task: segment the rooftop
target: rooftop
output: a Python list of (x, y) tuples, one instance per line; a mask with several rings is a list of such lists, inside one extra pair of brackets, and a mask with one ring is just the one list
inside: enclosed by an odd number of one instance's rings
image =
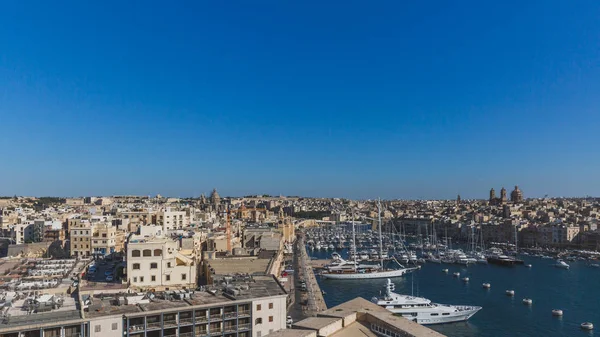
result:
[[(273, 277), (267, 276), (241, 279), (229, 279), (227, 284), (222, 283), (203, 290), (191, 291), (173, 291), (131, 294), (124, 293), (108, 294), (94, 294), (91, 298), (91, 302), (86, 317), (95, 317), (109, 315), (132, 314), (154, 312), (174, 311), (193, 306), (211, 305), (237, 301), (249, 300), (254, 298), (287, 295), (281, 286)], [(127, 299), (134, 303), (125, 304)], [(135, 297), (135, 301), (131, 300)]]

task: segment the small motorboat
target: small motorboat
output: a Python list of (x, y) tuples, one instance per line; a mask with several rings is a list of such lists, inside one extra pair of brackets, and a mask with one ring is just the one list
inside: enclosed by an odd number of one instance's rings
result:
[(442, 269), (442, 272), (447, 273), (448, 273), (449, 270), (447, 269)]
[(531, 264), (527, 264), (526, 267), (528, 268), (532, 268), (532, 265)]
[(563, 316), (563, 311), (559, 309), (553, 309), (552, 311), (552, 315), (555, 316)]
[(469, 277), (465, 277), (463, 278), (462, 279), (463, 282), (468, 282), (469, 281)]
[(515, 291), (513, 290), (506, 290), (506, 292), (505, 292), (507, 296), (513, 296), (515, 295)]
[(557, 260), (555, 265), (553, 265), (557, 268), (565, 269), (569, 269), (570, 267), (567, 263), (562, 260), (558, 259), (560, 260)]
[(453, 272), (453, 276), (457, 278), (461, 275), (460, 274), (459, 272), (455, 272), (454, 274)]
[(592, 323), (590, 322), (585, 322), (580, 325), (581, 327), (581, 329), (588, 330), (593, 330), (594, 327)]
[(523, 304), (528, 305), (532, 305), (533, 301), (531, 300), (533, 299), (525, 298), (522, 300)]
[(483, 283), (482, 287), (486, 289), (487, 289), (491, 288), (491, 284), (489, 283)]

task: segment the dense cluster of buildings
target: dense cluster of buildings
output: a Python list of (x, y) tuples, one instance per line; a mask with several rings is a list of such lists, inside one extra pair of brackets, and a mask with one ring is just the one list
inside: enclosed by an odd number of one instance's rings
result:
[[(122, 196), (90, 198), (47, 199), (18, 197), (0, 199), (0, 225), (4, 257), (0, 263), (0, 286), (5, 290), (0, 297), (5, 309), (0, 313), (0, 334), (12, 337), (88, 337), (110, 334), (137, 337), (249, 336), (286, 335), (286, 310), (293, 298), (290, 294), (291, 282), (284, 272), (298, 228), (347, 222), (354, 218), (377, 218), (377, 201), (339, 199), (257, 196), (222, 198), (215, 189), (208, 197), (182, 199), (178, 198)], [(515, 243), (524, 246), (572, 247), (600, 250), (600, 201), (596, 199), (524, 199), (522, 191), (516, 185), (509, 198), (503, 187), (498, 198), (492, 188), (488, 200), (453, 200), (383, 201), (382, 215), (386, 229), (412, 234), (421, 234), (421, 238), (446, 237), (464, 241), (475, 233), (484, 242)], [(301, 330), (311, 326), (310, 322), (296, 325)], [(36, 313), (36, 322), (32, 324), (31, 313)]]

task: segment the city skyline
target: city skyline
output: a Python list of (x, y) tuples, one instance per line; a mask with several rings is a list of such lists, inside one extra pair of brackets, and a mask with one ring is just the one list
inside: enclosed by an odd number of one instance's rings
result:
[(593, 149), (600, 118), (598, 113), (600, 84), (600, 55), (596, 38), (600, 25), (596, 17), (600, 4), (589, 0), (568, 4), (559, 1), (435, 4), (383, 2), (377, 5), (355, 2), (343, 4), (217, 3), (110, 3), (96, 4), (72, 2), (65, 6), (34, 0), (35, 4), (14, 2), (0, 4), (0, 20), (5, 28), (0, 34), (0, 114), (3, 126), (0, 137), (4, 158), (0, 167), (0, 195), (141, 195), (198, 196), (216, 187), (225, 195), (271, 194), (360, 199), (454, 199), (459, 194), (465, 199), (486, 199), (490, 188), (521, 186), (525, 198), (549, 196), (581, 197), (598, 194), (600, 187), (596, 174), (600, 166)]

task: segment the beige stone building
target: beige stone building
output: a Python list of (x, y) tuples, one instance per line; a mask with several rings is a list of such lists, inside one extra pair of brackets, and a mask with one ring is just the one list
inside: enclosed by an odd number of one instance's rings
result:
[(89, 223), (84, 222), (75, 226), (71, 226), (69, 232), (69, 244), (71, 257), (88, 257), (92, 255), (92, 245), (91, 241), (92, 235), (92, 229)]
[(94, 255), (104, 256), (115, 252), (116, 248), (116, 228), (110, 224), (97, 224), (93, 226), (92, 245), (92, 251)]
[(131, 287), (160, 289), (167, 288), (180, 288), (184, 287), (191, 288), (195, 287), (197, 283), (197, 266), (195, 253), (193, 249), (185, 250), (180, 248), (179, 241), (165, 235), (160, 226), (141, 226), (139, 235), (131, 235), (127, 244), (127, 280)]

